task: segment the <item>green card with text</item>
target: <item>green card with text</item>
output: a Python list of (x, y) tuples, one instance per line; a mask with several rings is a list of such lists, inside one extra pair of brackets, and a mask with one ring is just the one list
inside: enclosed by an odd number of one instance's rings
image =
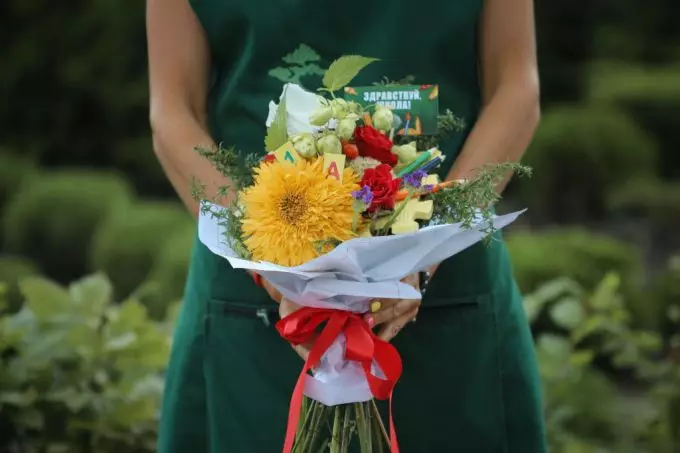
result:
[[(437, 133), (439, 112), (438, 107), (438, 85), (390, 85), (378, 86), (352, 87), (346, 87), (344, 96), (347, 101), (354, 101), (365, 107), (380, 105), (388, 107), (402, 120), (399, 130), (394, 131), (398, 135), (433, 135)], [(366, 124), (371, 124), (370, 115), (364, 114), (364, 120)]]

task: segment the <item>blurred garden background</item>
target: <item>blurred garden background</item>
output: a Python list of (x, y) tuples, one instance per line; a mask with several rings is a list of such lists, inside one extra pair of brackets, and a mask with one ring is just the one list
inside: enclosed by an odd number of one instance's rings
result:
[[(173, 320), (181, 297), (195, 226), (164, 177), (151, 147), (147, 109), (148, 95), (143, 1), (105, 0), (50, 2), (43, 0), (4, 0), (0, 5), (0, 285), (0, 452), (79, 453), (154, 452), (155, 431)], [(536, 5), (542, 85), (543, 121), (524, 162), (535, 168), (535, 177), (511, 184), (502, 209), (529, 206), (530, 212), (506, 234), (534, 332), (545, 390), (549, 439), (553, 453), (680, 453), (680, 161), (677, 137), (680, 126), (680, 5), (676, 0), (540, 0)]]

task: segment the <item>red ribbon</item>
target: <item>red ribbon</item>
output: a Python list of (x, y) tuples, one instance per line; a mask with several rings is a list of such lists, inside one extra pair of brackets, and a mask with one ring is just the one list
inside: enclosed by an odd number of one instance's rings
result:
[[(393, 390), (402, 372), (402, 361), (395, 347), (377, 337), (358, 314), (339, 310), (304, 307), (280, 320), (276, 325), (277, 330), (284, 339), (295, 345), (313, 342), (312, 348), (298, 379), (291, 399), (287, 429), (283, 452), (290, 453), (293, 447), (300, 416), (300, 410), (304, 393), (305, 377), (309, 370), (317, 366), (323, 355), (341, 333), (344, 333), (346, 340), (345, 359), (360, 362), (364, 371), (370, 389), (374, 397), (381, 400), (390, 399), (390, 444), (392, 453), (399, 453), (396, 433), (391, 410)], [(387, 378), (383, 379), (371, 373), (371, 366), (374, 360)], [(317, 328), (325, 322), (326, 325), (316, 339)]]

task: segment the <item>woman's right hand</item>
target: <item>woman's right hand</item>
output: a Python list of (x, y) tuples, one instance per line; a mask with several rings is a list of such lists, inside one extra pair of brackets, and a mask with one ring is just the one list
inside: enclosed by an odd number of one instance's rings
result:
[(260, 277), (256, 277), (257, 274), (255, 272), (248, 270), (249, 275), (255, 280), (259, 280), (261, 287), (266, 291), (273, 301), (280, 305), (283, 297), (281, 293), (270, 283), (265, 279)]

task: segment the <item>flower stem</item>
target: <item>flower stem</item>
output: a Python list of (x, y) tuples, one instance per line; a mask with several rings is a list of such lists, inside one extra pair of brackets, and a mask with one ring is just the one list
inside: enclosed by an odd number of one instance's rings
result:
[[(378, 424), (380, 433), (382, 433), (383, 438), (389, 449), (390, 443), (390, 438), (388, 433), (382, 421), (381, 416), (374, 399), (371, 403), (373, 415), (375, 419), (377, 424)], [(378, 440), (380, 438), (379, 433), (377, 436)], [(381, 441), (380, 443), (381, 447), (382, 445)]]
[(353, 431), (350, 425), (350, 419), (352, 415), (352, 405), (344, 405), (344, 419), (342, 428), (341, 443), (341, 453), (347, 453), (353, 432)]
[(316, 443), (323, 425), (323, 420), (324, 414), (327, 410), (326, 406), (316, 401), (309, 427), (305, 430), (309, 433), (304, 438), (305, 441), (298, 453), (308, 453), (313, 448)]
[(331, 443), (330, 448), (330, 453), (341, 453), (341, 426), (342, 410), (342, 406), (336, 406), (334, 409), (334, 419), (333, 423)]
[(371, 425), (370, 416), (367, 419), (367, 414), (364, 407), (366, 403), (355, 403), (355, 409), (357, 421), (357, 426), (361, 453), (372, 453)]

